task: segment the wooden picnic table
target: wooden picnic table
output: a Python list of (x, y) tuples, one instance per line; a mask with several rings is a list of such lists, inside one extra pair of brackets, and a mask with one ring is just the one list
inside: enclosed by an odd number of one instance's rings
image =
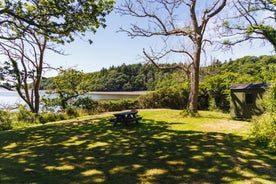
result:
[(118, 122), (125, 123), (123, 124), (128, 125), (128, 122), (136, 122), (137, 125), (138, 121), (142, 119), (142, 117), (137, 115), (138, 111), (127, 111), (123, 112), (112, 114), (116, 117), (112, 119), (109, 120), (114, 123), (114, 126), (116, 126)]

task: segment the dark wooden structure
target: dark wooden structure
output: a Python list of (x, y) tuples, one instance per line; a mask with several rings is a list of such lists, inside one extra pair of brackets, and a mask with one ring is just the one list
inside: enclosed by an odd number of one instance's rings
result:
[(137, 115), (138, 111), (125, 111), (127, 112), (122, 112), (114, 114), (115, 118), (110, 119), (110, 123), (111, 122), (115, 123), (112, 125), (115, 126), (120, 122), (121, 123), (125, 123), (123, 124), (128, 125), (129, 122), (136, 122), (137, 125), (138, 123), (138, 121), (142, 119), (142, 117)]
[(263, 113), (265, 109), (261, 106), (260, 101), (263, 97), (263, 95), (265, 91), (269, 86), (266, 84), (261, 83), (263, 84), (237, 84), (230, 87), (231, 94), (230, 109), (230, 113), (233, 118), (244, 118), (249, 119), (253, 117), (251, 116), (257, 116)]

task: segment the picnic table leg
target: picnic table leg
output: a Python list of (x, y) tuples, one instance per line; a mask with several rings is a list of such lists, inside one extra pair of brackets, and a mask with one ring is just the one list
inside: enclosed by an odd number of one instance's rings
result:
[(124, 121), (125, 126), (128, 126), (128, 122), (126, 121)]

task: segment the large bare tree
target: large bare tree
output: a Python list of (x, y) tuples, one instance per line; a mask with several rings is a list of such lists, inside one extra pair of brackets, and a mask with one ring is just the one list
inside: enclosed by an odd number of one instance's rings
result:
[(199, 77), (199, 71), (202, 52), (206, 43), (213, 41), (208, 39), (206, 35), (208, 24), (210, 24), (210, 20), (220, 13), (224, 8), (226, 6), (227, 0), (209, 0), (209, 1), (193, 0), (123, 0), (123, 3), (117, 7), (117, 11), (121, 14), (131, 16), (140, 19), (144, 19), (146, 22), (141, 23), (137, 21), (131, 24), (129, 28), (121, 28), (121, 31), (125, 32), (132, 37), (153, 37), (158, 36), (163, 40), (164, 46), (159, 48), (159, 52), (154, 48), (150, 48), (148, 51), (144, 50), (143, 52), (146, 59), (158, 66), (158, 62), (163, 59), (172, 54), (180, 54), (182, 60), (180, 64), (174, 67), (183, 69), (186, 73), (190, 73), (190, 87), (189, 102), (187, 106), (188, 111), (192, 113), (197, 113), (198, 107)]

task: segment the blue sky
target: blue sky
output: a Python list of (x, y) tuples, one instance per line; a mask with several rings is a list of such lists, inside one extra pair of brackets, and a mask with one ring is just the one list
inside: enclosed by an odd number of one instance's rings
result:
[[(124, 33), (119, 33), (117, 32), (121, 26), (127, 26), (131, 23), (134, 23), (132, 19), (128, 17), (122, 17), (114, 12), (112, 12), (107, 18), (107, 27), (98, 29), (97, 34), (86, 34), (93, 40), (93, 44), (91, 45), (87, 42), (77, 38), (74, 43), (67, 44), (64, 46), (57, 46), (69, 55), (65, 56), (58, 55), (48, 51), (45, 61), (55, 67), (63, 66), (64, 68), (74, 67), (85, 72), (91, 72), (98, 71), (103, 68), (108, 68), (113, 65), (118, 66), (124, 63), (127, 64), (131, 64), (144, 62), (141, 58), (143, 48), (149, 48), (150, 45), (154, 44), (158, 44), (158, 41), (154, 39), (142, 38), (137, 38), (133, 39), (129, 37)], [(209, 49), (206, 56), (202, 58), (202, 64), (207, 64), (214, 57), (222, 61), (229, 60), (230, 58), (234, 59), (249, 55), (255, 56), (276, 54), (273, 51), (273, 47), (268, 43), (264, 45), (262, 42), (254, 41), (256, 42), (235, 46), (232, 51), (216, 51)], [(54, 72), (47, 72), (45, 76), (51, 76), (57, 74)]]

